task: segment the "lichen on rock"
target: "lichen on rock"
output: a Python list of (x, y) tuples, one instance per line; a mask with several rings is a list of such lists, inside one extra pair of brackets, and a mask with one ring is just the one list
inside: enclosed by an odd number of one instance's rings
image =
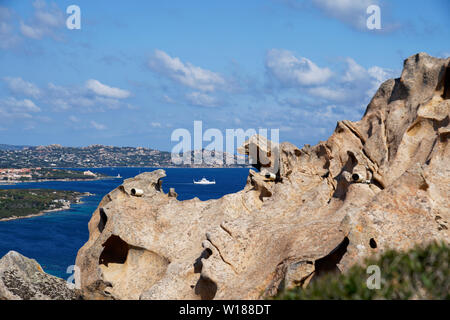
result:
[(11, 251), (0, 259), (0, 300), (77, 300), (82, 298), (80, 290), (70, 288), (65, 280), (46, 274), (35, 260), (27, 258), (14, 251)]

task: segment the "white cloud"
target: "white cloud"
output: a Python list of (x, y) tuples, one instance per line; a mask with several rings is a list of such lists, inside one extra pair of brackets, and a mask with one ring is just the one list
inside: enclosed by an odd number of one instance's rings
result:
[(185, 86), (199, 90), (209, 92), (214, 91), (219, 87), (225, 86), (226, 82), (222, 76), (217, 73), (195, 66), (188, 62), (184, 63), (177, 57), (173, 58), (163, 51), (156, 49), (149, 61), (149, 65), (150, 69), (171, 79)]
[(29, 38), (35, 39), (38, 40), (42, 38), (44, 34), (44, 33), (43, 29), (38, 28), (27, 25), (21, 21), (20, 24), (20, 30), (23, 35)]
[[(76, 109), (81, 112), (104, 112), (106, 107), (108, 109), (130, 108), (131, 105), (118, 99), (105, 96), (107, 93), (111, 96), (117, 96), (124, 97), (130, 94), (127, 91), (106, 86), (106, 90), (102, 85), (98, 87), (94, 85), (93, 87), (98, 93), (93, 90), (87, 88), (86, 84), (82, 87), (78, 86), (68, 87), (59, 86), (49, 82), (46, 92), (42, 96), (44, 101), (53, 107), (55, 111), (63, 111), (71, 109)], [(102, 92), (105, 95), (97, 95)]]
[(161, 123), (157, 122), (151, 122), (151, 127), (156, 128), (160, 128), (162, 127)]
[(43, 0), (34, 0), (32, 4), (35, 9), (44, 9), (46, 6), (46, 2)]
[(189, 103), (196, 106), (207, 107), (217, 107), (219, 103), (218, 99), (210, 95), (204, 93), (198, 92), (193, 92), (191, 93), (186, 95), (186, 98)]
[(47, 7), (46, 1), (38, 0), (33, 2), (33, 6), (35, 10), (32, 18), (28, 22), (20, 21), (20, 30), (22, 34), (26, 37), (31, 38), (37, 40), (44, 38), (44, 36), (51, 36), (54, 38), (58, 38), (57, 33), (56, 33), (59, 29), (63, 29), (65, 21), (65, 17), (61, 9), (54, 3)]
[(313, 87), (315, 88), (310, 88), (308, 91), (311, 95), (322, 98), (327, 100), (338, 101), (342, 101), (346, 99), (348, 95), (347, 94), (342, 88), (317, 87)]
[(0, 6), (0, 49), (9, 49), (15, 46), (19, 43), (20, 39), (15, 33), (12, 23), (12, 13), (8, 8)]
[(40, 89), (34, 84), (30, 82), (28, 82), (24, 80), (20, 77), (4, 77), (3, 79), (12, 93), (19, 94), (32, 97), (37, 98), (41, 93)]
[(342, 79), (347, 82), (351, 82), (359, 80), (364, 78), (367, 77), (367, 72), (363, 67), (356, 63), (353, 59), (349, 58), (346, 59), (347, 65), (347, 69)]
[(72, 115), (72, 116), (69, 117), (69, 120), (74, 123), (76, 123), (80, 121), (78, 117), (77, 119), (77, 117)]
[(57, 27), (61, 25), (62, 19), (61, 21), (61, 16), (49, 12), (41, 11), (37, 11), (35, 15), (38, 22), (49, 27)]
[(266, 62), (266, 68), (269, 74), (283, 85), (287, 87), (310, 86), (324, 83), (333, 75), (329, 68), (321, 68), (319, 67), (309, 59), (302, 57), (297, 58), (293, 53), (287, 50), (272, 49), (267, 53)]
[(391, 70), (382, 68), (378, 66), (373, 66), (368, 69), (364, 68), (351, 58), (346, 58), (346, 68), (341, 76), (337, 75), (336, 80), (326, 86), (313, 87), (307, 91), (312, 95), (333, 102), (343, 102), (343, 101), (362, 104), (372, 97), (380, 85), (387, 79), (394, 77), (394, 72)]
[(86, 88), (87, 88), (92, 91), (96, 94), (98, 95), (107, 97), (112, 98), (122, 99), (127, 98), (130, 96), (130, 92), (125, 90), (108, 86), (94, 79), (91, 79), (86, 82)]
[(13, 97), (11, 97), (0, 101), (0, 104), (6, 112), (14, 113), (29, 112), (40, 112), (41, 110), (34, 102), (28, 99), (19, 100)]
[(92, 120), (90, 123), (92, 127), (93, 128), (97, 130), (106, 130), (107, 128), (106, 126), (102, 124)]
[(165, 94), (164, 96), (163, 94), (163, 101), (164, 101), (171, 104), (175, 103), (175, 100), (169, 96)]
[[(331, 71), (325, 66), (320, 69), (327, 69), (331, 75), (324, 82), (311, 84), (311, 82), (305, 81), (299, 82), (297, 73), (295, 74), (297, 62), (300, 58), (292, 57), (295, 55), (289, 52), (276, 61), (286, 61), (282, 63), (274, 63), (272, 69), (268, 68), (268, 75), (283, 85), (272, 87), (267, 99), (274, 99), (277, 104), (275, 107), (268, 105), (267, 107), (262, 105), (254, 115), (259, 122), (267, 126), (281, 128), (285, 135), (295, 134), (294, 139), (312, 139), (314, 143), (324, 138), (331, 133), (337, 121), (347, 119), (355, 121), (360, 119), (370, 99), (383, 81), (396, 76), (396, 72), (377, 66), (364, 67), (358, 64), (354, 59), (348, 58), (340, 65)], [(269, 125), (268, 119), (275, 122)], [(280, 64), (287, 67), (280, 68)], [(288, 115), (287, 119), (281, 115)], [(288, 130), (293, 127), (296, 130)], [(278, 112), (273, 112), (274, 108)]]
[(312, 0), (312, 2), (318, 9), (322, 11), (328, 16), (337, 19), (358, 29), (365, 29), (368, 15), (366, 9), (371, 5), (379, 5), (379, 0)]
[(375, 80), (380, 84), (384, 81), (390, 76), (392, 72), (388, 70), (377, 66), (374, 66), (368, 69), (368, 74)]
[(10, 119), (19, 119), (24, 120), (33, 118), (32, 113), (37, 113), (42, 110), (32, 101), (28, 99), (22, 99), (24, 100), (17, 99), (13, 97), (10, 97), (5, 99), (0, 100), (0, 122), (7, 121), (5, 122), (9, 123)]
[(24, 38), (28, 38), (36, 40), (40, 40), (48, 36), (56, 40), (63, 40), (62, 31), (65, 27), (65, 14), (58, 6), (55, 1), (48, 5), (44, 0), (37, 0), (32, 3), (34, 10), (30, 18), (23, 20), (14, 10), (0, 6), (0, 49), (11, 49), (16, 47), (22, 42)]

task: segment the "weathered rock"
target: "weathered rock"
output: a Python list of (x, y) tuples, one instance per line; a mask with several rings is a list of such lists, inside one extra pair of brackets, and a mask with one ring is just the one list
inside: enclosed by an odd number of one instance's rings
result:
[[(450, 59), (439, 59), (420, 53), (406, 60), (401, 78), (384, 82), (371, 101), (362, 120), (357, 122), (343, 121), (338, 123), (335, 132), (327, 141), (300, 149), (288, 143), (277, 145), (279, 159), (275, 159), (268, 142), (256, 137), (249, 140), (240, 150), (249, 154), (252, 145), (267, 155), (255, 166), (262, 170), (278, 162), (277, 178), (273, 180), (256, 171), (250, 171), (245, 189), (217, 200), (201, 201), (197, 199), (181, 202), (161, 191), (161, 179), (166, 175), (163, 170), (146, 173), (125, 181), (123, 185), (105, 197), (89, 222), (90, 238), (77, 255), (77, 264), (81, 269), (82, 288), (87, 298), (146, 299), (253, 299), (275, 294), (281, 286), (304, 285), (325, 272), (344, 271), (367, 256), (392, 248), (403, 250), (435, 240), (449, 242), (448, 222), (450, 218), (448, 196), (450, 189), (449, 149), (448, 145), (450, 104)], [(131, 192), (134, 187), (144, 191), (142, 197), (134, 197)]]
[(178, 196), (178, 195), (175, 190), (174, 188), (170, 188), (169, 193), (168, 192), (169, 197), (172, 197), (177, 198)]
[(69, 288), (65, 280), (46, 274), (35, 260), (27, 258), (14, 251), (11, 251), (0, 260), (0, 300), (70, 300), (81, 299), (81, 291)]

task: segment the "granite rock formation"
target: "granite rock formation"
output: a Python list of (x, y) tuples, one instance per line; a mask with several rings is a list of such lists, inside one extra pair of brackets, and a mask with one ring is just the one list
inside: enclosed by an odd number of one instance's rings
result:
[(343, 272), (369, 255), (378, 254), (389, 248), (405, 251), (417, 244), (424, 244), (435, 240), (449, 242), (450, 149), (448, 145), (450, 104), (450, 59), (439, 59), (421, 53), (406, 59), (401, 77), (384, 82), (373, 97), (362, 119), (358, 122), (340, 121), (330, 139), (313, 147), (307, 146), (301, 149), (289, 143), (277, 144), (279, 158), (266, 147), (272, 143), (259, 136), (252, 137), (241, 150), (247, 153), (251, 144), (265, 153), (265, 163), (255, 165), (261, 171), (279, 161), (275, 179), (269, 179), (262, 173), (250, 170), (245, 189), (217, 200), (201, 201), (197, 199), (178, 201), (175, 196), (164, 193), (160, 187), (166, 172), (159, 170), (129, 179), (103, 199), (89, 222), (90, 238), (79, 251), (76, 264), (80, 267), (83, 294), (90, 299), (256, 299), (274, 295), (281, 287), (304, 286), (325, 272)]
[(35, 260), (27, 258), (14, 251), (11, 251), (0, 260), (0, 300), (74, 300), (81, 299), (81, 292), (75, 289), (69, 288), (65, 280), (46, 274)]

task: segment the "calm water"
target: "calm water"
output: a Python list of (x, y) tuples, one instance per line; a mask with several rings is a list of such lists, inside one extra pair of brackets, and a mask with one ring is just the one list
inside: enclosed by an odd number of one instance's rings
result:
[[(121, 175), (123, 179), (114, 179), (91, 181), (26, 183), (12, 186), (0, 186), (4, 189), (52, 189), (67, 190), (94, 193), (94, 196), (84, 198), (82, 204), (73, 204), (70, 210), (50, 213), (39, 217), (0, 222), (0, 257), (12, 250), (17, 251), (26, 256), (37, 260), (42, 266), (45, 271), (58, 277), (67, 278), (66, 270), (68, 266), (73, 265), (79, 248), (88, 240), (88, 222), (93, 212), (97, 207), (100, 201), (104, 196), (122, 183), (124, 179), (133, 177), (142, 172), (156, 170), (151, 168), (103, 168), (89, 170), (113, 176)], [(167, 193), (170, 187), (175, 188), (179, 200), (185, 200), (197, 197), (202, 200), (217, 199), (226, 194), (233, 193), (244, 188), (249, 168), (227, 169), (201, 169), (169, 168), (165, 169), (168, 176), (163, 179), (163, 190)], [(216, 180), (216, 185), (194, 185), (192, 179), (199, 180), (203, 177)]]

